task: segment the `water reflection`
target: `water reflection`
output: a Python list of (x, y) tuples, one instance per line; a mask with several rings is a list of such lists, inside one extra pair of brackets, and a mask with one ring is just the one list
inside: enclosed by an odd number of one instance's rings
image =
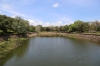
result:
[(99, 59), (100, 53), (100, 47), (99, 43), (95, 43), (88, 41), (81, 40), (79, 39), (75, 39), (60, 37), (36, 37), (32, 38), (28, 41), (24, 43), (27, 43), (18, 48), (13, 51), (7, 55), (7, 57), (1, 60), (0, 66), (100, 66), (100, 62), (99, 64), (100, 58)]
[(0, 59), (0, 66), (4, 66), (4, 64), (12, 58), (16, 57), (16, 60), (18, 58), (22, 58), (27, 52), (28, 47), (29, 49), (28, 45), (29, 46), (28, 42), (29, 44), (29, 40), (26, 40), (23, 44), (22, 46), (18, 47), (18, 48), (13, 50), (5, 56), (5, 58)]

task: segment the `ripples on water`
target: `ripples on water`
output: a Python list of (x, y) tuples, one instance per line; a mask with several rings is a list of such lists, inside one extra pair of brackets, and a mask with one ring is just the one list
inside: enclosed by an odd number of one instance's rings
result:
[(30, 38), (29, 40), (25, 42), (25, 44), (18, 48), (12, 51), (11, 53), (7, 54), (6, 58), (0, 60), (0, 66), (100, 66), (100, 45), (96, 43), (91, 42), (82, 40), (70, 39), (71, 38), (57, 37), (33, 37), (35, 38)]

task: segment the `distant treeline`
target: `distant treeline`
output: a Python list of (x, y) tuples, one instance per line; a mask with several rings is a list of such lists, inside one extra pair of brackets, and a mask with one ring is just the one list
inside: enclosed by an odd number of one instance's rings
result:
[(21, 18), (21, 17), (16, 16), (15, 18), (9, 17), (5, 15), (0, 15), (0, 33), (6, 34), (9, 33), (14, 33), (18, 34), (21, 33), (36, 32), (44, 32), (42, 31), (49, 32), (49, 31), (56, 32), (75, 32), (79, 33), (86, 32), (95, 32), (100, 31), (100, 22), (97, 20), (90, 22), (86, 22), (79, 20), (75, 21), (74, 24), (67, 25), (61, 26), (51, 26), (43, 27), (42, 25), (32, 26), (34, 25), (29, 25), (29, 21), (26, 20)]

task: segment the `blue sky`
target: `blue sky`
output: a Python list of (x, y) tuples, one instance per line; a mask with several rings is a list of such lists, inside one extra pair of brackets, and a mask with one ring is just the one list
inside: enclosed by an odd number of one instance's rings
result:
[(5, 15), (13, 17), (18, 16), (22, 17), (23, 18), (28, 20), (31, 25), (35, 25), (36, 27), (36, 25), (51, 26), (51, 25), (58, 26), (64, 25), (68, 24), (68, 25), (73, 23), (76, 20), (89, 21), (96, 20), (100, 20), (100, 0), (0, 0), (0, 13)]

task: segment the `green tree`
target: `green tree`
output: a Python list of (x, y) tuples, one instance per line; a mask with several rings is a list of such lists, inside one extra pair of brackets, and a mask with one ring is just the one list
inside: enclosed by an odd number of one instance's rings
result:
[(50, 31), (50, 28), (48, 27), (42, 27), (43, 29), (43, 31)]
[(74, 27), (76, 30), (76, 31), (80, 32), (84, 32), (84, 22), (79, 20), (78, 20), (74, 22)]
[(88, 22), (84, 22), (83, 26), (84, 26), (83, 28), (83, 32), (88, 32), (89, 30), (89, 23)]
[(69, 25), (68, 33), (69, 32), (76, 32), (77, 30), (74, 25), (75, 24), (73, 24)]
[(7, 33), (7, 29), (8, 25), (7, 16), (5, 15), (0, 15), (0, 30), (1, 30), (5, 33)]
[(28, 21), (21, 18), (17, 16), (16, 18), (15, 16), (15, 19), (12, 25), (13, 31), (15, 31), (17, 33), (27, 33), (28, 31), (29, 26), (29, 22)]
[(29, 27), (29, 32), (35, 32), (35, 27), (31, 25)]

